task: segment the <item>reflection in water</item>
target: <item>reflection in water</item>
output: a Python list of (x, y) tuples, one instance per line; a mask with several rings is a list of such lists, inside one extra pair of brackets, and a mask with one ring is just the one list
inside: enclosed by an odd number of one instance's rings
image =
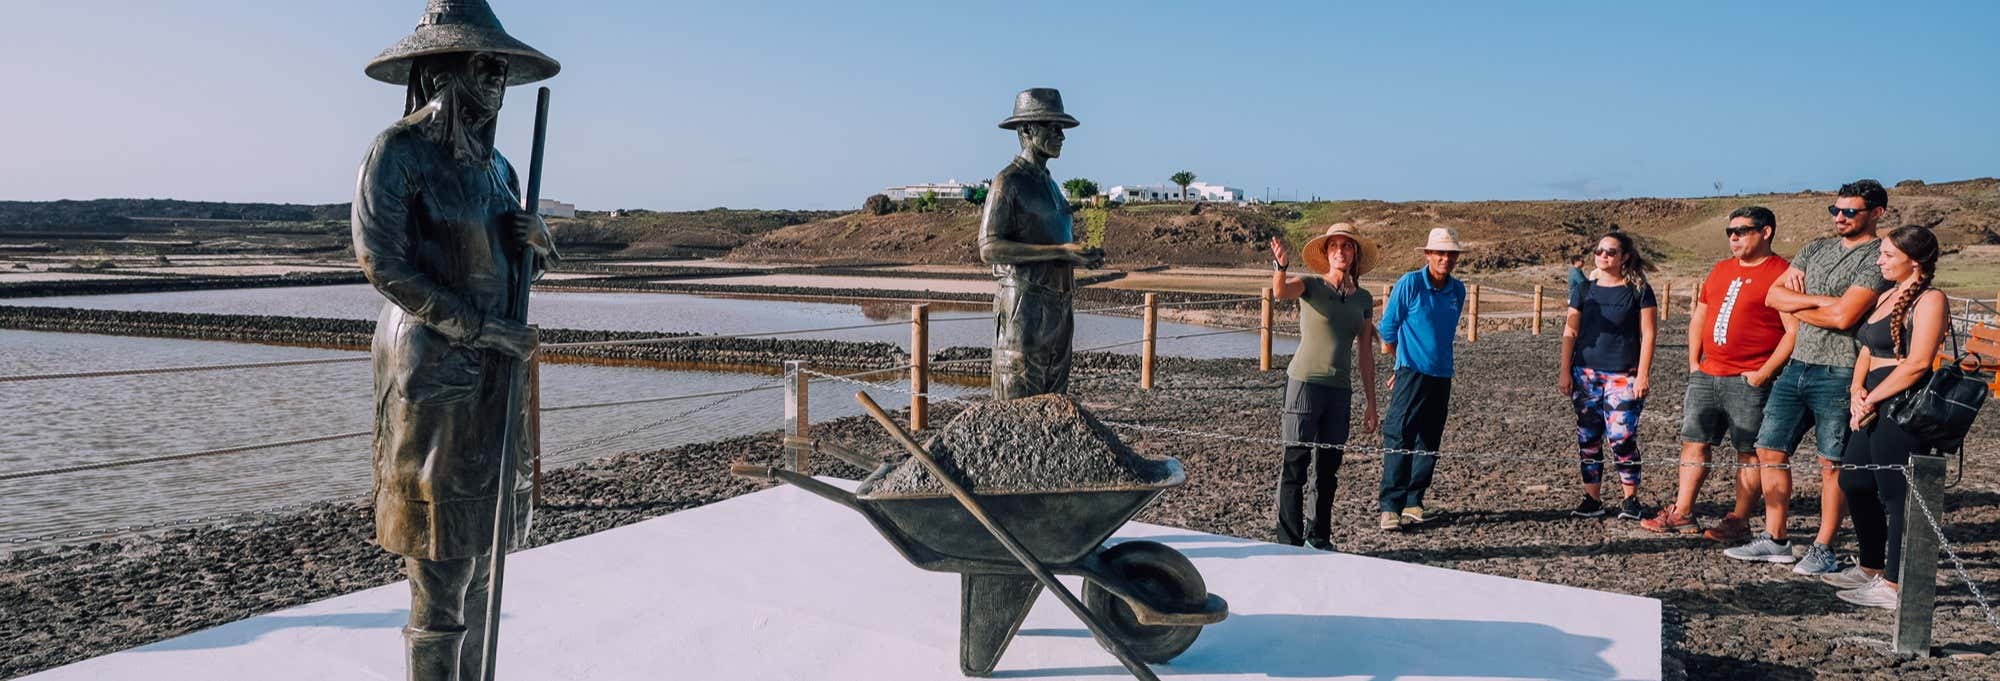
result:
[[(0, 473), (172, 454), (372, 429), (371, 371), (367, 361), (279, 368), (8, 383), (0, 397)], [(369, 438), (365, 437), (189, 460), (9, 481), (0, 501), (0, 539), (153, 522), (365, 494), (371, 485)], [(783, 391), (769, 390), (728, 399), (715, 398), (543, 413), (544, 459), (551, 468), (618, 452), (651, 450), (780, 429), (783, 417)], [(238, 343), (0, 330), (0, 375), (363, 356), (358, 352)], [(673, 369), (555, 363), (544, 365), (542, 404), (545, 408), (780, 385), (779, 376), (712, 371), (695, 365)], [(810, 391), (809, 411), (816, 422), (860, 414), (847, 387)], [(938, 377), (931, 390), (947, 396), (978, 392), (978, 386), (960, 387)], [(904, 374), (889, 372), (871, 378), (901, 386)]]
[[(712, 333), (728, 334), (831, 327), (908, 320), (909, 302), (876, 301), (860, 302), (799, 301), (768, 298), (646, 293), (537, 292), (531, 310), (531, 321), (544, 327), (606, 330)], [(13, 299), (6, 304), (104, 309), (376, 319), (383, 304), (381, 296), (367, 285), (221, 290)], [(930, 341), (933, 351), (954, 346), (990, 347), (994, 331), (989, 303), (932, 303)], [(1257, 350), (1255, 332), (1177, 339), (1170, 337), (1214, 331), (1207, 327), (1161, 321), (1157, 352), (1163, 356), (1254, 358)], [(1076, 347), (1093, 347), (1139, 339), (1142, 322), (1133, 318), (1081, 314), (1076, 317)], [(907, 349), (910, 335), (908, 327), (890, 326), (789, 337), (885, 342)], [(1296, 349), (1296, 338), (1280, 337), (1273, 344), (1277, 354), (1289, 354)], [(975, 319), (955, 321), (944, 319), (971, 315)]]

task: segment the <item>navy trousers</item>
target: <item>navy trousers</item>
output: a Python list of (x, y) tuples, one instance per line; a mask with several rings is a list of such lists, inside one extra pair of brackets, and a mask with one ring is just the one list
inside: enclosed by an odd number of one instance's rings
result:
[[(1395, 383), (1387, 412), (1382, 421), (1385, 448), (1437, 452), (1444, 428), (1451, 388), (1451, 378), (1426, 375), (1406, 367), (1395, 370)], [(1431, 483), (1437, 457), (1393, 452), (1384, 454), (1379, 496), (1381, 511), (1398, 512), (1405, 508), (1422, 506), (1425, 492)]]

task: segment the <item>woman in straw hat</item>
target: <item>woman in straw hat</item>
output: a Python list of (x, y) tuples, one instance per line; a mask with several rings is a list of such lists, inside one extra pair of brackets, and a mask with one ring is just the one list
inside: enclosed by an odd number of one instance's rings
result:
[(523, 380), (520, 363), (505, 360), (531, 356), (538, 343), (535, 329), (505, 317), (522, 257), (554, 256), (546, 226), (522, 205), (519, 176), (494, 147), (494, 127), (506, 87), (547, 79), (560, 69), (555, 61), (508, 35), (484, 0), (430, 0), (416, 30), (366, 65), (367, 76), (407, 89), (405, 116), (376, 137), (361, 166), (352, 209), (353, 243), (362, 271), (386, 299), (372, 345), (376, 411), (373, 455), (376, 538), (383, 548), (403, 557), (413, 597), (405, 638), (409, 680), (442, 681), (479, 677), (483, 669), (489, 562), (500, 495), (514, 493), (513, 538), (525, 536), (530, 506), (524, 498), (530, 478), (524, 471), (515, 490), (500, 490), (496, 474), (508, 446), (527, 451), (527, 429), (515, 428), (516, 442), (503, 442), (509, 419), (518, 422), (524, 415), (507, 407), (508, 383)]
[[(1377, 260), (1377, 247), (1348, 223), (1337, 223), (1304, 245), (1305, 264), (1318, 276), (1300, 278), (1286, 275), (1288, 259), (1280, 239), (1271, 239), (1274, 269), (1272, 288), (1277, 299), (1299, 299), (1300, 344), (1287, 369), (1281, 438), (1289, 441), (1322, 445), (1293, 444), (1285, 447), (1277, 495), (1277, 538), (1284, 543), (1332, 551), (1330, 514), (1344, 445), (1348, 440), (1353, 381), (1349, 365), (1358, 365), (1366, 400), (1361, 425), (1365, 433), (1377, 430), (1377, 410), (1371, 294), (1358, 285), (1358, 278), (1371, 269)], [(1314, 475), (1314, 507), (1310, 529), (1305, 528), (1302, 507), (1303, 490), (1309, 463)]]

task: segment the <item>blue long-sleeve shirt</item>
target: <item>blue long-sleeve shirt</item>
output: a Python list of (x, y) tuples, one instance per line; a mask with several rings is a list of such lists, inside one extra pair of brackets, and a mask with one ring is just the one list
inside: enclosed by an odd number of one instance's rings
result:
[(1421, 268), (1401, 276), (1394, 285), (1378, 325), (1380, 337), (1396, 347), (1396, 367), (1406, 367), (1427, 375), (1448, 378), (1454, 375), (1453, 344), (1466, 294), (1463, 282), (1448, 276), (1443, 288), (1432, 288), (1427, 269)]

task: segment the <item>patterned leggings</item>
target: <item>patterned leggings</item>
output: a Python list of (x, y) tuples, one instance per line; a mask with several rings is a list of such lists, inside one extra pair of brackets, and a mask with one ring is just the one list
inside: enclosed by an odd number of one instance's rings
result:
[(1645, 399), (1635, 397), (1635, 374), (1631, 372), (1602, 372), (1576, 366), (1573, 370), (1574, 393), (1571, 398), (1577, 415), (1577, 437), (1583, 482), (1587, 484), (1599, 484), (1603, 476), (1603, 447), (1608, 444), (1617, 462), (1617, 470), (1621, 484), (1637, 486), (1640, 482), (1640, 455), (1636, 435)]

